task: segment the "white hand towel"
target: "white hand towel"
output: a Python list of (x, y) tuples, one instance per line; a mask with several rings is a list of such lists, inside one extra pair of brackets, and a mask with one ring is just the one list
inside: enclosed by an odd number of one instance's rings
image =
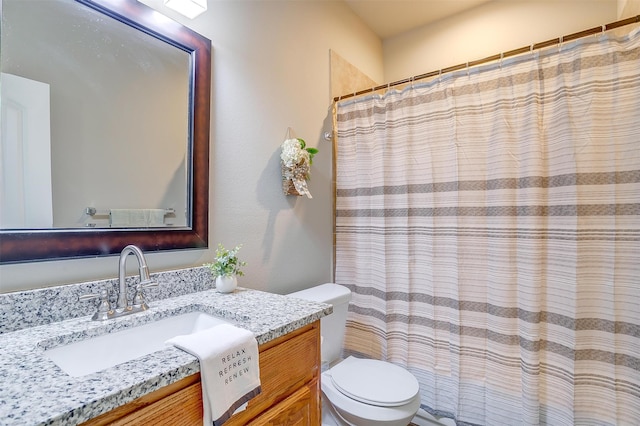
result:
[(176, 336), (166, 342), (194, 355), (199, 359), (200, 363), (204, 418), (202, 423), (206, 426), (218, 426), (223, 424), (235, 411), (261, 392), (257, 341), (250, 331), (227, 324), (222, 324), (217, 326), (188, 335)]

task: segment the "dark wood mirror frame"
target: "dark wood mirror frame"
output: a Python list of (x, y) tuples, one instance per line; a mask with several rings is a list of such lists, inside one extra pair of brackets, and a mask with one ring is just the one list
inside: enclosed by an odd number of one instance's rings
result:
[(189, 203), (192, 223), (186, 228), (168, 229), (79, 229), (0, 231), (0, 263), (10, 263), (102, 256), (118, 253), (128, 244), (135, 244), (145, 251), (173, 250), (195, 248), (208, 248), (208, 203), (211, 66), (211, 44), (209, 40), (177, 22), (168, 19), (160, 24), (153, 16), (157, 12), (135, 0), (75, 0), (80, 3), (166, 42), (190, 54), (191, 62), (191, 110), (189, 114), (190, 132), (188, 156), (190, 191)]

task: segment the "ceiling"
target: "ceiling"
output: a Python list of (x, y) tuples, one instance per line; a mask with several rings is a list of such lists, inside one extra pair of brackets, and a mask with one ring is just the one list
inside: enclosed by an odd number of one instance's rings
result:
[(353, 11), (383, 40), (390, 37), (409, 31), (471, 8), (486, 2), (490, 0), (344, 0)]

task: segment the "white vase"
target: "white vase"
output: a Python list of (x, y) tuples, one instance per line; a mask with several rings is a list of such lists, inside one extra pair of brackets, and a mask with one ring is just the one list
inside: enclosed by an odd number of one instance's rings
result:
[(215, 282), (216, 290), (221, 293), (230, 293), (234, 291), (237, 287), (237, 277), (234, 275), (227, 275), (223, 276), (217, 276)]

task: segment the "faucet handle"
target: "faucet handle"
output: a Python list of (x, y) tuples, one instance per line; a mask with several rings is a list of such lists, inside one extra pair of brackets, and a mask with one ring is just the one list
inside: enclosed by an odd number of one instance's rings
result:
[(149, 280), (144, 280), (136, 285), (135, 288), (136, 292), (132, 304), (133, 306), (138, 308), (144, 310), (148, 309), (149, 307), (145, 299), (144, 289), (158, 287), (158, 282)]
[(148, 288), (154, 288), (159, 286), (158, 282), (151, 280), (146, 280), (141, 282), (136, 286), (143, 289)]
[(111, 317), (113, 313), (109, 299), (109, 293), (107, 289), (102, 289), (99, 294), (94, 293), (82, 295), (79, 297), (79, 301), (85, 301), (97, 299), (100, 299), (100, 303), (98, 305), (96, 313), (93, 315), (92, 320), (105, 320)]

